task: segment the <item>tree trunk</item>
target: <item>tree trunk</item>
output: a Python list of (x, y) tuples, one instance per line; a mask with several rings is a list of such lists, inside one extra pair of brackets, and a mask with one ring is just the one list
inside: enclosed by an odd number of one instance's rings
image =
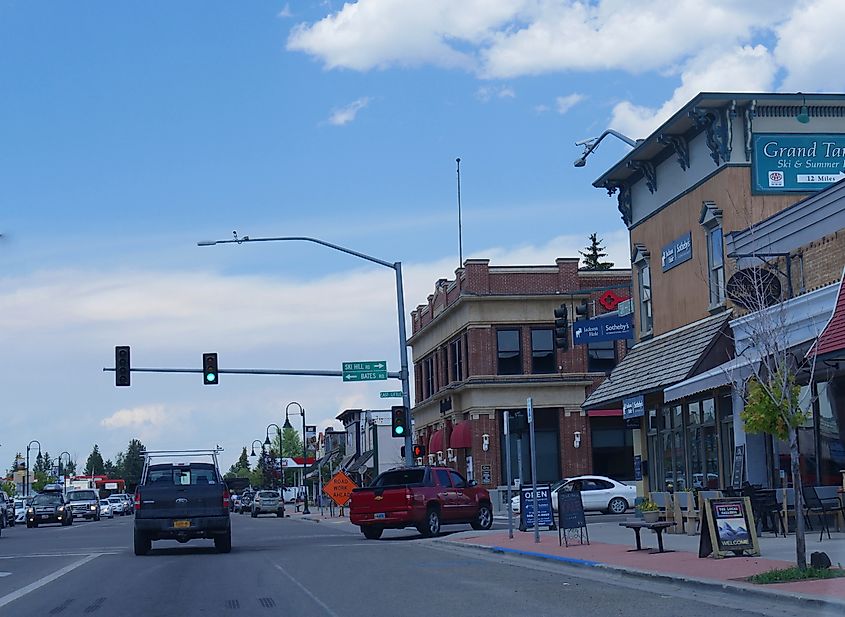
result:
[(797, 430), (793, 428), (789, 428), (789, 439), (791, 470), (792, 480), (795, 496), (795, 520), (796, 542), (796, 562), (799, 569), (806, 569), (807, 565), (806, 560), (806, 549), (804, 523), (804, 515), (803, 517), (804, 506), (802, 490), (802, 481), (800, 471), (800, 459), (799, 455)]

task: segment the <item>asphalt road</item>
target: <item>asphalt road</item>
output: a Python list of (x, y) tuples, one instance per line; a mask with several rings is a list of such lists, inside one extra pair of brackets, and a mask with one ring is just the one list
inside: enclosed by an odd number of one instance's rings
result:
[(381, 541), (367, 541), (350, 524), (233, 515), (233, 551), (229, 554), (216, 554), (211, 541), (200, 540), (186, 544), (156, 542), (150, 555), (136, 558), (131, 549), (132, 517), (75, 524), (70, 527), (6, 528), (0, 538), (0, 615), (19, 617), (97, 617), (185, 617), (197, 615), (283, 615), (287, 617), (397, 617), (401, 615), (496, 616), (542, 616), (711, 617), (718, 615), (822, 615), (789, 607), (761, 606), (761, 601), (723, 593), (700, 593), (668, 583), (650, 582), (521, 558), (478, 553), (422, 538), (413, 531), (388, 531)]

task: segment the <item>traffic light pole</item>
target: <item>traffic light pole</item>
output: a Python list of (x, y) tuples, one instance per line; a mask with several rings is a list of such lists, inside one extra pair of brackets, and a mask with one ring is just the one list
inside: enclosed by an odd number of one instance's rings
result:
[[(229, 240), (205, 241), (197, 242), (198, 246), (213, 246), (219, 244), (238, 244), (254, 242), (301, 241), (314, 243), (393, 269), (395, 273), (396, 283), (400, 361), (400, 371), (398, 376), (402, 383), (403, 403), (406, 410), (406, 425), (409, 429), (404, 438), (406, 451), (405, 462), (407, 466), (413, 466), (413, 457), (412, 448), (413, 444), (411, 427), (409, 370), (403, 289), (402, 271), (401, 262), (391, 263), (360, 252), (315, 238), (302, 236), (256, 238), (238, 237), (237, 232), (233, 232), (234, 238)], [(388, 373), (389, 378), (396, 375)]]

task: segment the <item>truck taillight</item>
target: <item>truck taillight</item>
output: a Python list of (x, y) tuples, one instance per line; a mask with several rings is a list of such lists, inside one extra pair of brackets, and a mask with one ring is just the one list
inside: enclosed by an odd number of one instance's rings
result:
[(414, 497), (413, 493), (410, 489), (406, 487), (405, 490), (405, 497), (407, 501), (412, 501)]
[(141, 509), (141, 500), (139, 490), (136, 490), (135, 494), (134, 495), (134, 508), (136, 511)]
[(230, 494), (227, 489), (224, 489), (223, 496), (223, 506), (225, 509), (229, 509), (230, 505)]

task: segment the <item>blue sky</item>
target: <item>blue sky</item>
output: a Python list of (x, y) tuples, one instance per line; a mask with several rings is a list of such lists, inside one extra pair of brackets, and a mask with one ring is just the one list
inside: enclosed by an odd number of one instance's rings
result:
[[(625, 265), (627, 240), (614, 201), (589, 183), (628, 150), (621, 142), (605, 140), (582, 170), (571, 166), (580, 152), (573, 143), (610, 127), (642, 138), (699, 90), (842, 90), (842, 78), (827, 69), (845, 50), (835, 27), (844, 9), (835, 1), (783, 2), (779, 14), (766, 2), (650, 2), (535, 0), (363, 0), (352, 3), (304, 1), (54, 2), (0, 0), (0, 294), (0, 387), (3, 391), (0, 461), (8, 461), (34, 437), (53, 453), (66, 449), (84, 459), (95, 441), (111, 457), (136, 435), (153, 447), (224, 445), (233, 459), (292, 400), (299, 400), (322, 428), (346, 406), (377, 407), (379, 386), (351, 385), (329, 380), (224, 376), (218, 388), (202, 387), (196, 378), (165, 375), (134, 376), (132, 388), (116, 390), (101, 368), (111, 364), (114, 344), (132, 344), (135, 363), (150, 366), (198, 366), (202, 351), (217, 351), (228, 366), (335, 369), (345, 360), (387, 359), (394, 369), (398, 360), (392, 273), (316, 246), (286, 244), (197, 248), (196, 240), (229, 238), (233, 229), (252, 236), (307, 234), (405, 264), (408, 310), (424, 301), (438, 277), (451, 277), (458, 262), (454, 158), (462, 157), (464, 256), (489, 257), (499, 264), (551, 263), (556, 256), (571, 256), (597, 231), (618, 265)], [(830, 41), (809, 50), (806, 40)]]

